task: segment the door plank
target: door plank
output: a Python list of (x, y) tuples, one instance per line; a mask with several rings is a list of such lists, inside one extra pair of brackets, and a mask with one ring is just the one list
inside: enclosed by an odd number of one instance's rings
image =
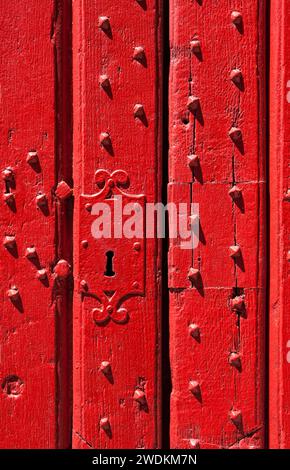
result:
[[(171, 407), (171, 448), (255, 448), (264, 446), (264, 379), (265, 371), (264, 348), (265, 316), (265, 231), (265, 85), (264, 80), (265, 2), (244, 0), (237, 2), (223, 0), (216, 2), (172, 0), (170, 7), (170, 81), (169, 85), (170, 145), (169, 159), (170, 201), (178, 203), (180, 199), (178, 188), (186, 184), (189, 189), (188, 203), (199, 203), (199, 246), (191, 251), (191, 268), (196, 269), (193, 280), (189, 280), (188, 255), (175, 256), (176, 248), (172, 241), (169, 255), (169, 273), (178, 271), (170, 285), (170, 341), (172, 384)], [(234, 260), (230, 255), (230, 246), (240, 246), (240, 251)], [(241, 128), (241, 135), (234, 128)]]
[(160, 23), (161, 11), (159, 1), (153, 0), (142, 1), (122, 0), (116, 3), (109, 1), (76, 0), (73, 5), (74, 103), (74, 186), (75, 201), (74, 260), (75, 282), (74, 311), (74, 387), (73, 448), (152, 448), (160, 446), (160, 395), (159, 384), (161, 376), (159, 363), (160, 345), (160, 243), (154, 239), (94, 239), (91, 233), (92, 224), (97, 218), (94, 207), (97, 202), (112, 204), (112, 195), (122, 196), (123, 201), (142, 205), (146, 202), (153, 203), (160, 199), (161, 184), (160, 81)]
[(53, 191), (55, 184), (55, 67), (54, 56), (55, 48), (54, 37), (57, 14), (54, 0), (20, 2), (13, 0), (9, 2), (0, 2), (1, 112), (0, 150), (1, 168), (1, 207), (0, 212), (1, 246), (0, 282), (2, 307), (1, 311), (0, 370), (1, 389), (0, 394), (0, 429), (0, 448), (54, 448), (58, 446), (57, 375), (57, 359), (55, 347), (57, 333), (56, 304), (54, 293), (55, 280), (52, 271), (56, 260), (55, 229), (56, 218)]
[(269, 438), (270, 448), (290, 448), (290, 414), (289, 410), (290, 396), (290, 383), (289, 379), (290, 361), (290, 328), (289, 309), (290, 305), (289, 248), (289, 226), (290, 222), (289, 187), (289, 154), (290, 148), (289, 141), (290, 119), (290, 47), (289, 43), (290, 23), (290, 15), (288, 2), (274, 0), (271, 4), (270, 73), (270, 175), (269, 179), (270, 185), (270, 327), (269, 395), (270, 401), (269, 426)]

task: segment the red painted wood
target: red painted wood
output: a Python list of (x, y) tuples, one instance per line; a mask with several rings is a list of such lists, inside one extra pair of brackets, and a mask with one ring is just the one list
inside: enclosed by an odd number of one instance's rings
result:
[[(170, 122), (170, 186), (169, 199), (178, 203), (187, 194), (188, 200), (199, 204), (200, 216), (200, 242), (197, 249), (185, 254), (173, 241), (169, 252), (170, 296), (170, 347), (173, 390), (171, 397), (171, 448), (255, 448), (264, 446), (264, 380), (265, 371), (264, 348), (265, 314), (265, 269), (266, 265), (265, 242), (266, 223), (265, 208), (265, 90), (264, 84), (265, 2), (248, 0), (211, 2), (173, 0), (170, 5), (170, 39), (171, 61), (169, 92)], [(199, 277), (192, 284), (188, 277), (190, 266), (199, 270)], [(240, 255), (234, 260), (230, 255), (230, 246), (240, 246)], [(191, 171), (189, 155), (198, 155), (199, 161)], [(242, 135), (235, 140), (236, 132), (234, 128), (241, 128)], [(235, 200), (229, 191), (237, 184), (239, 191), (234, 190)]]
[(55, 345), (57, 337), (56, 302), (54, 291), (55, 280), (52, 271), (56, 259), (55, 232), (56, 215), (52, 190), (55, 185), (55, 61), (54, 28), (57, 19), (54, 0), (21, 2), (11, 0), (8, 7), (6, 2), (0, 2), (1, 112), (0, 156), (2, 176), (1, 181), (0, 221), (1, 233), (1, 264), (0, 268), (1, 314), (0, 409), (0, 448), (55, 448), (58, 444), (58, 394), (57, 361)]
[(270, 268), (269, 272), (270, 280), (270, 358), (269, 369), (270, 373), (269, 392), (270, 403), (269, 426), (269, 439), (271, 448), (290, 448), (290, 414), (289, 410), (290, 398), (290, 384), (289, 380), (290, 362), (290, 328), (289, 309), (290, 303), (289, 290), (289, 226), (290, 222), (289, 187), (289, 160), (290, 100), (289, 94), (290, 86), (290, 47), (289, 43), (290, 23), (290, 15), (288, 2), (273, 0), (271, 4), (270, 89), (270, 228)]
[[(125, 200), (135, 202), (154, 202), (160, 199), (161, 178), (160, 87), (160, 24), (161, 12), (159, 2), (154, 0), (140, 1), (133, 0), (108, 1), (76, 0), (73, 5), (74, 101), (74, 185), (75, 202), (74, 221), (74, 263), (75, 285), (74, 310), (74, 352), (73, 447), (78, 448), (145, 448), (153, 448), (160, 445), (160, 389), (161, 372), (159, 364), (160, 342), (160, 255), (159, 242), (155, 239), (137, 240), (141, 249), (134, 249), (135, 239), (92, 239), (91, 226), (96, 217), (88, 205), (103, 201), (111, 204), (113, 199), (106, 199), (108, 178), (114, 181), (113, 194), (123, 195)], [(107, 251), (114, 251), (113, 265), (116, 276), (110, 277), (104, 276)], [(103, 191), (96, 184), (95, 173), (104, 170), (101, 175), (105, 183)], [(117, 185), (123, 175), (125, 171), (129, 181), (126, 188)], [(136, 104), (143, 104), (145, 115), (134, 115)]]

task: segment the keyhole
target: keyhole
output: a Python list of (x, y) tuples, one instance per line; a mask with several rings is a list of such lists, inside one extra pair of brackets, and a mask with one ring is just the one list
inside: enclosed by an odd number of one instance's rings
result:
[(114, 253), (113, 251), (110, 251), (106, 252), (106, 270), (104, 273), (105, 276), (111, 277), (115, 275), (115, 273), (113, 270), (113, 261)]

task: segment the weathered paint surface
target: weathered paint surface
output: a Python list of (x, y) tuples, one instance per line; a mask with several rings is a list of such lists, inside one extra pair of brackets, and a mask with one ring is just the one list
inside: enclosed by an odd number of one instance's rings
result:
[(0, 393), (0, 448), (31, 448), (48, 447), (53, 448), (57, 446), (57, 418), (56, 395), (57, 388), (56, 369), (56, 307), (53, 292), (54, 281), (52, 271), (55, 261), (55, 214), (53, 190), (55, 183), (55, 88), (54, 39), (52, 35), (52, 21), (56, 14), (53, 0), (21, 2), (15, 1), (0, 2), (0, 47), (1, 119), (0, 142), (1, 180), (0, 222), (1, 240), (0, 287), (1, 296), (0, 377), (1, 386)]
[[(145, 448), (160, 447), (160, 396), (159, 383), (162, 375), (159, 367), (160, 343), (160, 251), (157, 239), (94, 239), (90, 229), (96, 217), (93, 206), (97, 202), (105, 202), (112, 207), (116, 195), (123, 197), (123, 203), (140, 204), (143, 208), (145, 203), (159, 201), (161, 188), (160, 119), (160, 22), (161, 14), (158, 1), (103, 1), (76, 0), (73, 5), (74, 93), (74, 190), (75, 200), (74, 223), (74, 265), (75, 285), (74, 308), (74, 348), (73, 447), (78, 448)], [(112, 225), (112, 230), (120, 225), (120, 220)]]
[(264, 86), (265, 2), (248, 0), (236, 2), (223, 0), (217, 2), (173, 0), (170, 4), (170, 148), (169, 165), (170, 171), (169, 200), (176, 202), (184, 201), (199, 203), (200, 244), (194, 251), (180, 249), (180, 241), (172, 240), (169, 255), (170, 323), (170, 345), (173, 388), (171, 399), (171, 446), (185, 448), (255, 448), (264, 446), (264, 399), (265, 371), (264, 348), (265, 313), (265, 269), (266, 265), (265, 242), (266, 221), (265, 210), (265, 94)]
[(270, 215), (270, 268), (269, 272), (270, 284), (270, 330), (269, 393), (270, 403), (269, 430), (270, 448), (290, 448), (290, 443), (290, 319), (289, 315), (290, 301), (290, 279), (289, 272), (290, 250), (289, 239), (290, 211), (289, 153), (290, 147), (290, 46), (289, 42), (290, 24), (290, 14), (288, 2), (275, 0), (271, 2), (270, 95)]

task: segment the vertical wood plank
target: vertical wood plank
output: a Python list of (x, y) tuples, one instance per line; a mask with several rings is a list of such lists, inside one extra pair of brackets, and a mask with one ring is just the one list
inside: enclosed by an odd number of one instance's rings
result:
[[(188, 270), (188, 256), (179, 256), (179, 263), (169, 251), (169, 272), (178, 268), (178, 283), (170, 285), (170, 345), (173, 388), (171, 398), (171, 448), (255, 448), (264, 446), (264, 379), (265, 371), (264, 348), (265, 312), (265, 231), (265, 90), (264, 86), (265, 2), (247, 0), (210, 2), (195, 0), (173, 0), (170, 5), (170, 44), (171, 54), (169, 102), (170, 114), (170, 154), (169, 169), (170, 186), (186, 184), (191, 188), (188, 202), (199, 203), (200, 243), (191, 253), (193, 273)], [(176, 196), (171, 202), (179, 202), (178, 191), (168, 193)]]
[(271, 4), (270, 68), (270, 200), (270, 334), (269, 393), (270, 403), (269, 426), (269, 442), (271, 448), (289, 448), (290, 444), (290, 383), (289, 379), (290, 363), (290, 321), (289, 317), (290, 295), (290, 280), (289, 271), (290, 249), (289, 245), (290, 201), (289, 143), (290, 119), (290, 47), (289, 43), (290, 23), (290, 15), (288, 2), (273, 0)]
[[(160, 103), (160, 21), (161, 15), (160, 2), (156, 0), (121, 0), (117, 2), (89, 0), (76, 0), (73, 5), (74, 107), (74, 184), (75, 202), (74, 259), (75, 281), (74, 312), (74, 375), (73, 448), (152, 448), (160, 446), (160, 395), (159, 384), (161, 373), (159, 366), (160, 342), (160, 248), (156, 239), (94, 239), (90, 229), (96, 217), (93, 207), (96, 202), (112, 203), (112, 195), (122, 196), (125, 202), (142, 203), (159, 201), (161, 188)], [(114, 275), (105, 275), (108, 251), (112, 254)]]
[(11, 0), (8, 5), (4, 0), (0, 2), (0, 42), (1, 124), (0, 137), (1, 185), (0, 218), (1, 240), (0, 285), (1, 292), (0, 388), (0, 448), (55, 448), (58, 441), (57, 383), (56, 330), (56, 300), (54, 296), (54, 279), (52, 271), (56, 260), (55, 229), (55, 210), (53, 190), (55, 186), (55, 88), (54, 37), (57, 11), (53, 0), (33, 0), (21, 2)]

